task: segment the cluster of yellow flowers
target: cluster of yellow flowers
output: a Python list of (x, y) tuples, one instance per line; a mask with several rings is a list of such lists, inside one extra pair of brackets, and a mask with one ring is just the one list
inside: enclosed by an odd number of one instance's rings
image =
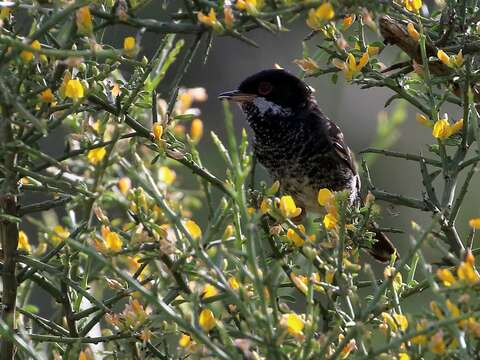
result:
[(438, 59), (444, 64), (448, 66), (453, 68), (457, 68), (461, 67), (464, 63), (464, 59), (463, 54), (461, 49), (456, 55), (450, 55), (452, 56), (447, 55), (442, 49), (438, 50), (437, 55)]
[[(208, 12), (208, 14), (205, 14), (201, 11), (197, 13), (197, 20), (202, 24), (213, 29), (215, 32), (220, 33), (224, 32), (225, 28), (228, 30), (232, 30), (234, 26), (235, 17), (232, 8), (233, 7), (229, 5), (224, 6), (223, 23), (217, 18), (217, 14), (213, 6)], [(260, 12), (264, 6), (264, 0), (237, 0), (235, 3), (235, 7), (237, 10), (244, 11), (248, 14), (253, 16), (257, 16)]]
[[(322, 31), (326, 38), (335, 40), (338, 48), (346, 50), (349, 46), (342, 34), (335, 36), (331, 35), (336, 31), (335, 25), (329, 25), (329, 21), (335, 17), (335, 12), (331, 2), (325, 2), (315, 9), (310, 9), (306, 22), (309, 27), (316, 31)], [(369, 61), (370, 57), (377, 55), (381, 51), (378, 46), (369, 45), (366, 50), (357, 61), (354, 52), (348, 52), (345, 60), (334, 58), (332, 61), (333, 65), (342, 71), (347, 81), (349, 81), (359, 74)], [(293, 61), (304, 71), (309, 75), (313, 75), (321, 69), (315, 59), (308, 56), (302, 59), (297, 59)], [(342, 29), (346, 30), (355, 22), (356, 15), (346, 15), (342, 21)], [(357, 42), (355, 49), (360, 51), (360, 46)], [(369, 17), (365, 15), (365, 18)]]
[[(31, 253), (36, 256), (43, 254), (47, 249), (47, 243), (42, 241), (34, 248), (30, 243), (28, 236), (25, 231), (19, 229), (18, 238), (18, 249)], [(55, 225), (52, 229), (48, 234), (48, 238), (54, 246), (59, 244), (70, 236), (70, 233), (67, 229), (60, 225)]]
[(444, 286), (449, 287), (454, 285), (458, 283), (459, 279), (462, 282), (472, 284), (476, 284), (480, 283), (480, 276), (474, 267), (475, 263), (475, 259), (471, 252), (468, 252), (464, 262), (463, 260), (458, 267), (456, 272), (458, 279), (458, 281), (449, 269), (445, 268), (437, 270), (437, 276), (442, 282)]
[[(34, 54), (31, 52), (27, 50), (24, 50), (20, 52), (20, 57), (23, 61), (27, 62), (31, 62), (34, 58)], [(36, 49), (37, 50), (41, 49), (41, 45), (39, 41), (38, 40), (34, 40), (30, 45), (32, 49)]]

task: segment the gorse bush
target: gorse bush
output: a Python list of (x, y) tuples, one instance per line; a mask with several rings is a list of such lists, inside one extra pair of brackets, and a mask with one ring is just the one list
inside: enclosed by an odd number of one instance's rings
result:
[[(480, 348), (480, 277), (475, 268), (475, 229), (480, 228), (480, 219), (470, 219), (470, 233), (458, 233), (455, 222), (470, 189), (480, 156), (477, 80), (479, 76), (477, 55), (480, 49), (479, 9), (477, 1), (332, 1), (251, 0), (221, 1), (77, 0), (73, 1), (0, 1), (0, 155), (0, 225), (2, 282), (1, 359), (147, 359), (207, 358), (230, 359), (413, 359), (441, 357), (463, 359), (477, 358)], [(225, 170), (214, 174), (201, 164), (208, 155), (196, 148), (203, 135), (203, 125), (197, 105), (208, 98), (203, 88), (182, 88), (182, 80), (196, 57), (208, 61), (208, 51), (219, 35), (254, 45), (247, 32), (259, 28), (281, 33), (294, 21), (305, 23), (304, 53), (292, 57), (307, 76), (325, 76), (354, 85), (387, 88), (392, 94), (386, 105), (398, 106), (398, 111), (380, 124), (375, 147), (364, 152), (416, 163), (424, 183), (418, 185), (418, 199), (376, 188), (368, 166), (374, 158), (363, 160), (364, 187), (368, 190), (362, 208), (349, 208), (346, 193), (318, 188), (318, 202), (323, 214), (311, 214), (301, 225), (291, 221), (302, 212), (290, 195), (279, 192), (279, 182), (255, 186), (254, 163), (245, 132), (235, 133), (228, 104), (224, 104), (226, 139), (211, 133)], [(395, 253), (379, 278), (360, 254), (372, 246), (373, 236), (366, 225), (380, 214), (376, 199), (431, 214), (431, 223), (402, 230), (410, 240), (399, 258)], [(418, 112), (416, 119), (433, 134), (430, 146), (419, 146), (425, 155), (386, 150), (398, 137), (404, 104)], [(102, 42), (103, 34), (119, 24), (130, 26), (122, 48)], [(156, 50), (151, 58), (141, 58), (142, 38), (146, 32), (158, 33)], [(432, 299), (431, 305), (406, 311), (404, 303), (427, 291)], [(443, 114), (446, 103), (458, 106), (463, 118), (451, 120)], [(443, 255), (431, 265), (422, 254), (426, 246), (435, 248)], [(51, 155), (44, 144), (55, 141), (64, 144), (63, 154)], [(149, 5), (162, 14), (163, 21), (140, 16)], [(184, 186), (189, 173), (198, 180), (195, 189)], [(197, 220), (198, 208), (209, 215), (206, 224)], [(384, 56), (383, 51), (389, 44), (399, 57)], [(39, 293), (50, 310), (37, 308)], [(37, 231), (25, 231), (28, 223)]]

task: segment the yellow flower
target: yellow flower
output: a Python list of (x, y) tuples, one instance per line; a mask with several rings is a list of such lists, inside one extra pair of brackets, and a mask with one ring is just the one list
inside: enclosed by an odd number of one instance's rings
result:
[(131, 36), (129, 36), (124, 38), (123, 45), (124, 50), (125, 50), (130, 52), (136, 48), (136, 41), (135, 37)]
[(447, 119), (442, 119), (437, 121), (434, 125), (433, 129), (432, 134), (435, 138), (441, 139), (445, 139), (457, 133), (461, 130), (463, 129), (463, 119), (460, 119), (452, 125), (451, 126)]
[(474, 268), (472, 263), (470, 262), (461, 262), (457, 270), (457, 275), (459, 279), (465, 282), (474, 284), (480, 281), (480, 277), (479, 275)]
[(330, 269), (326, 271), (325, 276), (325, 282), (329, 284), (332, 284), (334, 279), (334, 277), (336, 270)]
[(298, 65), (301, 69), (309, 75), (316, 73), (320, 68), (318, 64), (315, 60), (310, 57), (307, 57), (303, 59), (298, 59), (294, 60), (294, 63)]
[(439, 319), (443, 319), (444, 317), (444, 316), (443, 312), (439, 306), (435, 301), (431, 301), (430, 303), (430, 307), (432, 311)]
[(406, 331), (406, 330), (408, 327), (408, 320), (405, 315), (399, 314), (394, 314), (393, 316), (401, 331)]
[(233, 12), (231, 6), (225, 6), (224, 9), (224, 22), (227, 29), (231, 30), (233, 29), (234, 21), (234, 17)]
[[(303, 238), (297, 234), (297, 233), (294, 229), (290, 228), (287, 231), (287, 237), (289, 240), (293, 242), (293, 243), (296, 247), (300, 247), (304, 245), (305, 242)], [(298, 225), (298, 229), (301, 233), (305, 234), (305, 227), (302, 225)]]
[(122, 177), (118, 182), (117, 185), (120, 191), (125, 195), (127, 194), (131, 187), (131, 182), (130, 178), (126, 177)]
[(159, 168), (158, 175), (159, 180), (167, 185), (172, 185), (176, 178), (176, 174), (175, 171), (174, 171), (169, 168), (165, 166), (163, 166)]
[(442, 50), (438, 50), (437, 55), (438, 59), (443, 63), (448, 66), (451, 66), (451, 60), (449, 56)]
[(76, 21), (77, 29), (80, 34), (87, 35), (91, 34), (93, 31), (93, 26), (92, 17), (88, 6), (85, 6), (76, 11)]
[(70, 232), (62, 226), (60, 225), (56, 225), (55, 227), (54, 225), (53, 232), (54, 234), (51, 239), (55, 243), (59, 243), (64, 240), (68, 238), (70, 236)]
[(465, 262), (473, 267), (475, 264), (475, 258), (472, 253), (470, 249), (468, 249), (467, 252), (465, 259)]
[(192, 121), (190, 132), (190, 136), (193, 142), (198, 143), (202, 137), (203, 135), (203, 121), (197, 118)]
[(203, 309), (200, 314), (199, 317), (199, 324), (202, 329), (207, 332), (208, 332), (213, 329), (216, 325), (216, 320), (212, 311), (208, 309)]
[(300, 215), (302, 211), (302, 209), (301, 208), (297, 208), (294, 200), (291, 196), (287, 195), (288, 196), (282, 196), (280, 199), (280, 211), (284, 217), (289, 218), (294, 218)]
[[(20, 53), (20, 57), (26, 62), (29, 62), (33, 60), (34, 56), (35, 55), (31, 52), (25, 50)], [(38, 40), (34, 40), (31, 44), (30, 46), (35, 49), (40, 49), (41, 47), (41, 45), (39, 41)]]
[(437, 277), (442, 281), (445, 286), (449, 287), (453, 285), (456, 281), (455, 277), (454, 276), (449, 269), (438, 269), (436, 273)]
[(191, 338), (190, 336), (186, 334), (182, 334), (182, 335), (179, 340), (178, 345), (179, 343), (179, 346), (184, 348), (188, 346), (191, 342)]
[(0, 20), (4, 20), (9, 17), (12, 10), (10, 8), (6, 7), (2, 7), (0, 10)]
[(70, 71), (66, 70), (68, 71), (65, 71), (61, 86), (60, 85), (59, 92), (62, 99), (66, 97), (66, 88), (68, 83), (71, 79), (72, 77)]
[(473, 218), (469, 220), (469, 226), (474, 229), (480, 229), (480, 218)]
[(123, 43), (124, 54), (128, 57), (135, 57), (138, 51), (135, 37), (131, 36), (127, 36), (129, 37), (125, 37)]
[(406, 353), (400, 353), (398, 359), (399, 360), (409, 360), (411, 359), (409, 355)]
[(160, 140), (163, 134), (163, 129), (162, 125), (159, 122), (155, 122), (152, 127), (152, 129), (155, 140)]
[(41, 92), (39, 96), (41, 101), (47, 103), (52, 103), (54, 100), (54, 96), (52, 90), (49, 88), (48, 88)]
[(192, 220), (187, 220), (184, 225), (191, 237), (195, 240), (199, 239), (202, 235), (202, 231), (200, 227)]
[(342, 359), (346, 359), (353, 350), (357, 349), (356, 345), (356, 341), (355, 339), (351, 339), (346, 346), (342, 349), (340, 358)]
[(288, 333), (294, 336), (301, 336), (303, 335), (303, 331), (305, 324), (304, 320), (297, 314), (295, 313), (291, 313), (287, 314), (283, 314), (280, 320), (280, 325), (287, 330)]
[(271, 201), (270, 199), (266, 199), (264, 198), (261, 203), (260, 206), (260, 211), (262, 214), (266, 214), (270, 211)]
[(236, 278), (232, 276), (228, 280), (229, 285), (232, 290), (238, 290), (240, 286), (239, 283)]
[(409, 11), (418, 12), (418, 11), (422, 6), (422, 0), (404, 0), (404, 4), (405, 8)]
[(107, 227), (102, 226), (102, 230), (103, 228), (107, 229), (103, 233), (105, 240), (106, 245), (106, 249), (111, 251), (114, 252), (118, 252), (123, 249), (122, 248), (123, 243), (118, 233), (109, 230), (109, 228)]
[(202, 293), (202, 298), (205, 299), (216, 296), (219, 292), (216, 287), (210, 284), (206, 284), (203, 288)]
[[(420, 335), (413, 337), (411, 340), (413, 344), (419, 345), (423, 345), (427, 344), (428, 340), (426, 335)], [(425, 320), (423, 320), (419, 323), (417, 323), (416, 328), (417, 332), (422, 330), (426, 328), (427, 326), (427, 324)]]
[(446, 349), (446, 347), (445, 343), (443, 339), (443, 333), (441, 330), (432, 336), (429, 345), (430, 351), (435, 354), (440, 355), (444, 354)]
[(277, 179), (271, 186), (268, 190), (267, 193), (270, 195), (274, 195), (279, 191), (280, 187), (280, 183)]
[(297, 289), (306, 295), (308, 291), (308, 278), (305, 276), (301, 275), (297, 275), (293, 272), (290, 273), (290, 278), (295, 285)]
[(396, 323), (394, 319), (390, 314), (386, 312), (382, 312), (381, 315), (382, 318), (384, 323), (388, 325), (388, 326), (392, 332), (396, 332), (398, 329), (397, 323)]
[[(356, 340), (352, 338), (342, 350), (340, 354), (340, 358), (342, 359), (346, 359), (352, 351), (356, 350), (357, 349), (356, 344)], [(344, 335), (340, 333), (339, 338), (339, 342), (340, 342), (344, 339)]]
[(80, 80), (76, 79), (72, 79), (67, 82), (65, 90), (65, 96), (70, 98), (75, 101), (77, 101), (82, 98), (84, 97), (84, 90), (83, 86), (80, 81)]
[(369, 56), (373, 56), (377, 55), (380, 51), (380, 47), (376, 46), (367, 45), (367, 52)]
[(208, 14), (209, 15), (206, 15), (202, 12), (201, 11), (197, 13), (197, 17), (199, 22), (207, 26), (212, 28), (215, 32), (220, 32), (224, 29), (223, 28), (222, 24), (217, 20), (216, 13), (214, 9), (215, 8), (211, 8)]
[(232, 224), (228, 224), (230, 225), (227, 225), (224, 231), (223, 238), (226, 239), (227, 239), (233, 236), (234, 232), (234, 226)]
[(417, 112), (416, 116), (416, 120), (421, 124), (428, 127), (433, 127), (433, 125), (431, 121), (424, 115), (422, 114), (418, 114)]
[(437, 55), (438, 59), (444, 64), (452, 68), (457, 67), (457, 68), (462, 66), (464, 62), (464, 59), (463, 54), (461, 49), (456, 55), (454, 55), (450, 56), (440, 49), (439, 51), (438, 49)]
[(418, 41), (420, 37), (420, 35), (416, 29), (413, 23), (409, 23), (407, 26), (407, 31), (409, 36), (416, 41)]
[(31, 248), (28, 237), (24, 231), (20, 230), (18, 233), (18, 249), (24, 250), (28, 252), (31, 252)]
[(448, 310), (449, 310), (451, 317), (459, 317), (461, 314), (460, 309), (449, 299), (447, 299), (446, 304)]
[(333, 213), (328, 213), (324, 216), (323, 223), (324, 225), (327, 230), (331, 230), (336, 228), (338, 221), (338, 220), (337, 216)]
[(310, 9), (306, 22), (309, 27), (315, 30), (319, 30), (324, 26), (323, 22), (328, 21), (334, 18), (335, 14), (334, 9), (330, 2), (325, 2), (316, 9)]
[(347, 57), (347, 61), (344, 62), (338, 59), (333, 59), (332, 63), (338, 68), (343, 71), (345, 78), (349, 81), (353, 79), (356, 75), (360, 73), (363, 68), (367, 64), (369, 60), (369, 56), (368, 52), (365, 52), (357, 63), (356, 59), (353, 54), (349, 53)]
[(342, 22), (343, 28), (345, 30), (346, 30), (352, 25), (355, 20), (355, 15), (348, 15), (347, 17), (346, 15)]
[(455, 66), (460, 67), (462, 66), (464, 62), (464, 59), (463, 54), (461, 49), (457, 54), (452, 57), (454, 58), (453, 61), (455, 65)]
[(349, 71), (351, 71), (353, 75), (360, 72), (367, 63), (369, 59), (369, 57), (368, 53), (364, 53), (360, 59), (357, 63), (353, 54), (349, 53), (348, 56), (347, 62)]
[(328, 207), (334, 204), (335, 198), (334, 194), (333, 194), (329, 189), (323, 188), (318, 192), (318, 196), (317, 198), (318, 202), (321, 206)]
[(456, 134), (457, 133), (463, 129), (463, 118), (462, 118), (458, 120), (454, 123), (454, 124), (450, 126), (450, 135)]
[(87, 158), (89, 162), (93, 165), (97, 165), (98, 164), (102, 161), (105, 156), (107, 151), (106, 151), (105, 147), (99, 147), (101, 148), (96, 148), (89, 151), (87, 155)]
[(263, 7), (264, 5), (264, 0), (237, 0), (235, 5), (237, 9), (242, 10), (244, 10), (251, 15), (256, 16)]

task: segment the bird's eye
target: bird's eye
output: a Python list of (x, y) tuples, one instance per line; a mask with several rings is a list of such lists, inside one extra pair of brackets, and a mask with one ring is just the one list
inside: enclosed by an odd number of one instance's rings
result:
[(268, 95), (272, 90), (272, 85), (268, 82), (261, 82), (258, 87), (258, 93), (263, 96)]

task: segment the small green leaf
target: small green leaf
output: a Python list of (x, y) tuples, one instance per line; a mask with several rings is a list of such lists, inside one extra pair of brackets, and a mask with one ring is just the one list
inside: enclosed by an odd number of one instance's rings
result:
[(338, 73), (334, 73), (331, 77), (331, 80), (333, 84), (337, 84), (338, 80)]
[(32, 304), (28, 304), (22, 309), (25, 311), (30, 313), (37, 314), (39, 312), (39, 308), (36, 306)]

